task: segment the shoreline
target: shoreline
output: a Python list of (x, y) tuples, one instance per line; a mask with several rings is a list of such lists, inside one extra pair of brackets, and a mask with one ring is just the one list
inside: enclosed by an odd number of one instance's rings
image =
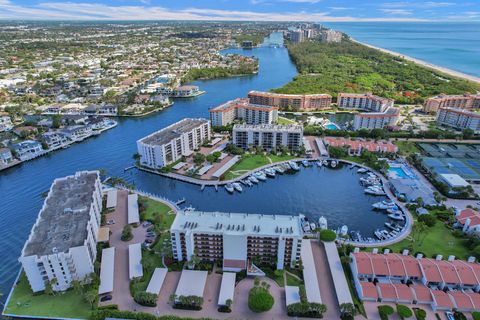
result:
[(411, 62), (415, 63), (424, 67), (432, 69), (454, 77), (461, 78), (475, 83), (480, 84), (480, 77), (478, 77), (457, 71), (444, 67), (433, 64), (420, 59), (414, 58), (407, 55), (403, 54), (397, 52), (382, 48), (363, 42), (357, 40), (351, 37), (351, 41), (365, 46), (374, 49), (381, 51), (381, 52), (389, 54), (393, 56), (398, 57)]

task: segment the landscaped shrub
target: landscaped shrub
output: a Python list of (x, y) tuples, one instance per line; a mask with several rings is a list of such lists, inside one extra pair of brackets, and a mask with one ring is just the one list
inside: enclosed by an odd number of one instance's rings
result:
[(335, 240), (336, 238), (336, 234), (334, 231), (327, 229), (320, 231), (320, 240), (326, 242), (331, 242)]
[(104, 309), (105, 310), (118, 310), (118, 305), (116, 304), (110, 304), (112, 305), (108, 305), (98, 306), (99, 311), (100, 310)]
[(315, 318), (322, 318), (327, 309), (326, 305), (317, 303), (299, 302), (300, 303), (291, 304), (287, 306), (287, 313), (289, 316)]
[(414, 308), (414, 313), (417, 320), (425, 320), (427, 315), (425, 310), (418, 308)]
[(177, 309), (192, 310), (197, 310), (197, 311), (202, 309), (203, 299), (203, 297), (193, 296), (180, 296), (176, 302), (174, 303), (173, 308)]
[(474, 312), (472, 312), (472, 314), (473, 320), (480, 320), (480, 312), (476, 311)]
[(383, 320), (388, 320), (388, 317), (394, 313), (394, 308), (388, 305), (380, 305), (382, 306), (378, 306), (378, 309), (380, 317)]
[(454, 314), (454, 316), (455, 320), (467, 320), (467, 318), (463, 313), (459, 311), (455, 311)]
[(259, 313), (267, 311), (271, 309), (274, 303), (274, 299), (273, 297), (266, 288), (258, 286), (254, 286), (249, 292), (248, 303), (249, 308), (253, 311)]
[(413, 314), (412, 310), (408, 307), (404, 305), (400, 304), (399, 304), (395, 307), (397, 308), (397, 312), (402, 319), (412, 318)]
[(423, 214), (425, 215), (421, 215), (416, 219), (420, 222), (422, 222), (429, 227), (433, 227), (436, 223), (437, 219), (434, 215), (430, 214)]
[(155, 307), (157, 304), (157, 298), (158, 298), (157, 294), (150, 293), (142, 291), (140, 291), (135, 293), (134, 298), (135, 302), (136, 302), (141, 305), (151, 307)]
[(223, 306), (221, 306), (216, 310), (219, 312), (226, 313), (230, 313), (232, 311), (230, 307), (222, 305)]
[(342, 303), (340, 306), (341, 319), (344, 320), (353, 320), (356, 313), (355, 305), (352, 303)]
[(129, 241), (133, 238), (132, 227), (128, 224), (126, 225), (125, 225), (122, 231), (121, 238), (122, 241)]
[(106, 318), (130, 319), (139, 320), (194, 320), (189, 317), (181, 317), (170, 315), (160, 316), (158, 317), (154, 315), (149, 313), (139, 312), (126, 311), (112, 310), (96, 310), (91, 313), (90, 320), (103, 320)]

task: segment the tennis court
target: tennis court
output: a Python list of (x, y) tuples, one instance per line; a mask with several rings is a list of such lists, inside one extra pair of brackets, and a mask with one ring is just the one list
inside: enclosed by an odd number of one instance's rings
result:
[(480, 180), (480, 145), (454, 144), (430, 143), (418, 143), (419, 146), (427, 156), (423, 157), (422, 160), (424, 167), (437, 174), (458, 174), (467, 181)]

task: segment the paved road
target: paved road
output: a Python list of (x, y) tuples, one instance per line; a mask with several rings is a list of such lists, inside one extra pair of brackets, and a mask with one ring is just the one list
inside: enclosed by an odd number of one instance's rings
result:
[[(325, 250), (322, 244), (318, 241), (314, 240), (310, 240), (312, 252), (313, 254), (318, 281), (319, 286), (322, 299), (322, 303), (327, 306), (327, 312), (324, 317), (326, 319), (340, 319), (340, 313), (338, 301), (336, 295), (332, 277)], [(302, 241), (308, 241), (307, 239)]]

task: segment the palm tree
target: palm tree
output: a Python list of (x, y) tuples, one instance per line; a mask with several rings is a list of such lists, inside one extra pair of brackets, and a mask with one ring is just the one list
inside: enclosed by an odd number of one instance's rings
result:
[(83, 290), (83, 288), (82, 283), (78, 280), (74, 280), (71, 282), (71, 286), (76, 294), (82, 294)]
[(90, 290), (84, 293), (84, 298), (91, 306), (92, 311), (94, 308), (95, 303), (97, 299), (97, 295), (96, 291), (92, 290)]
[(344, 317), (350, 317), (352, 320), (356, 313), (356, 310), (354, 304), (350, 303), (342, 303), (340, 306), (341, 315)]
[(52, 280), (47, 280), (45, 283), (45, 294), (50, 295), (55, 295), (55, 290), (54, 292), (53, 288), (56, 282), (56, 279), (54, 278), (50, 279)]

